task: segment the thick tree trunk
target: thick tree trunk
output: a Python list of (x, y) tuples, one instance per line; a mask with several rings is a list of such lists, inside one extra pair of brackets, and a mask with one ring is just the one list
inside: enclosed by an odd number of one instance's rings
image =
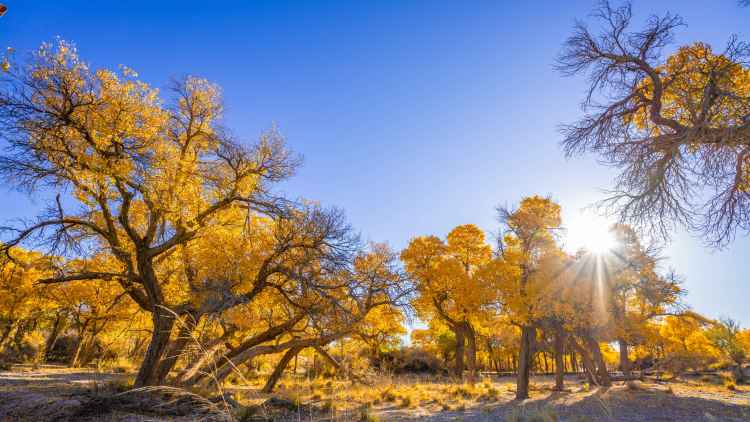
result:
[(529, 398), (529, 382), (533, 353), (532, 349), (535, 332), (535, 328), (527, 326), (523, 326), (521, 330), (520, 348), (518, 362), (517, 386), (516, 393), (516, 399), (522, 400)]
[(456, 340), (455, 355), (455, 366), (454, 373), (457, 378), (462, 378), (463, 374), (464, 366), (464, 359), (465, 339), (464, 330), (462, 326), (458, 326), (454, 328), (455, 340)]
[(192, 333), (200, 317), (193, 314), (188, 314), (180, 324), (178, 332), (177, 338), (172, 341), (169, 346), (155, 373), (155, 378), (164, 381), (192, 339)]
[(472, 326), (467, 322), (465, 324), (465, 334), (467, 342), (467, 347), (466, 351), (469, 374), (469, 380), (473, 383), (476, 379), (476, 370), (477, 372), (476, 363), (476, 335), (474, 331)]
[(4, 347), (8, 342), (11, 337), (11, 334), (16, 325), (16, 321), (11, 321), (7, 322), (2, 332), (2, 334), (0, 334), (0, 349)]
[(280, 325), (274, 326), (268, 329), (264, 332), (247, 339), (235, 348), (229, 349), (218, 357), (208, 356), (207, 360), (202, 357), (199, 362), (193, 365), (183, 374), (179, 376), (180, 383), (186, 385), (192, 385), (200, 381), (209, 373), (219, 372), (228, 374), (232, 370), (231, 366), (242, 360), (241, 356), (254, 347), (266, 342), (276, 339), (282, 334), (292, 328), (304, 317), (304, 313), (300, 313), (293, 318)]
[(597, 371), (593, 361), (591, 357), (586, 349), (579, 345), (577, 341), (571, 338), (569, 342), (573, 349), (575, 349), (580, 357), (584, 372), (589, 383), (592, 384), (598, 384), (598, 380), (596, 378)]
[(90, 321), (88, 318), (80, 327), (78, 334), (78, 340), (74, 354), (69, 362), (69, 366), (76, 368), (80, 366), (80, 356), (86, 343), (87, 339), (88, 326)]
[(15, 333), (14, 332), (11, 345), (16, 352), (20, 352), (21, 347), (23, 339), (27, 332), (31, 332), (36, 325), (36, 318), (29, 320), (27, 319), (23, 320), (17, 325)]
[(47, 355), (53, 350), (62, 331), (65, 329), (66, 321), (65, 315), (61, 313), (58, 313), (55, 318), (51, 331), (45, 342), (44, 350), (42, 358), (46, 363), (47, 360)]
[(217, 357), (216, 357), (219, 352), (225, 345), (223, 341), (209, 346), (206, 349), (197, 359), (179, 373), (176, 377), (177, 383), (181, 385), (189, 385), (196, 381), (201, 372), (206, 370), (216, 363)]
[(80, 367), (80, 358), (83, 350), (86, 343), (86, 335), (84, 331), (79, 337), (74, 354), (69, 362), (69, 366), (76, 368)]
[(569, 358), (570, 360), (571, 370), (576, 373), (578, 372), (577, 357), (576, 359), (575, 351), (571, 348), (570, 352), (570, 356)]
[(79, 362), (79, 366), (86, 366), (94, 360), (97, 350), (97, 346), (96, 342), (98, 333), (98, 331), (92, 331), (89, 336), (81, 351), (81, 354)]
[(592, 353), (594, 361), (597, 367), (597, 372), (599, 385), (607, 387), (611, 386), (611, 380), (605, 363), (601, 351), (599, 343), (594, 339), (590, 337), (586, 337), (586, 341)]
[(146, 386), (161, 385), (165, 379), (159, 377), (159, 367), (160, 363), (163, 358), (168, 346), (174, 322), (174, 316), (159, 307), (152, 312), (153, 328), (152, 336), (145, 356), (140, 367), (134, 383), (135, 388)]
[(619, 355), (619, 361), (620, 371), (622, 371), (625, 377), (630, 376), (631, 365), (628, 357), (629, 351), (627, 342), (623, 339), (618, 339)]
[(261, 392), (266, 393), (271, 393), (273, 389), (291, 360), (294, 357), (304, 348), (301, 347), (293, 347), (288, 349), (277, 364), (273, 372), (268, 379)]
[(561, 328), (555, 328), (553, 336), (554, 345), (555, 373), (555, 385), (554, 389), (561, 392), (564, 388), (564, 374), (565, 370), (564, 347), (564, 334)]

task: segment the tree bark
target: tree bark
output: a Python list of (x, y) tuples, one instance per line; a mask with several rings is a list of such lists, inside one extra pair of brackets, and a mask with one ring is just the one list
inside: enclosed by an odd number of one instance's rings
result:
[(556, 328), (553, 335), (554, 349), (555, 385), (554, 389), (561, 392), (564, 388), (564, 374), (565, 370), (564, 347), (564, 342), (565, 342), (563, 330), (560, 328)]
[(179, 376), (180, 383), (186, 385), (192, 385), (199, 381), (203, 378), (210, 372), (223, 370), (225, 366), (230, 365), (242, 359), (235, 359), (250, 349), (263, 343), (276, 339), (282, 334), (295, 326), (305, 315), (301, 313), (282, 324), (271, 327), (262, 333), (258, 334), (247, 339), (238, 346), (229, 350), (217, 357), (209, 356), (204, 356), (197, 362)]
[(155, 373), (155, 378), (164, 381), (186, 348), (188, 344), (192, 339), (192, 333), (200, 317), (193, 313), (188, 313), (180, 324), (177, 337), (170, 344)]
[(164, 379), (159, 377), (159, 365), (164, 356), (168, 346), (174, 322), (174, 316), (165, 310), (158, 307), (152, 311), (153, 330), (151, 339), (145, 356), (140, 367), (134, 383), (135, 388), (146, 386), (159, 385), (163, 383)]
[(591, 337), (587, 337), (586, 341), (592, 353), (594, 361), (597, 367), (597, 372), (599, 385), (607, 387), (611, 386), (611, 380), (605, 363), (601, 351), (599, 344), (596, 340)]
[(517, 385), (516, 392), (516, 399), (521, 400), (529, 398), (529, 382), (533, 353), (532, 349), (533, 345), (533, 337), (536, 335), (535, 328), (528, 326), (523, 326), (521, 329), (520, 347), (518, 363)]
[(570, 350), (570, 367), (573, 371), (577, 373), (578, 371), (578, 357), (576, 356), (576, 352), (572, 347)]
[(622, 371), (625, 377), (630, 376), (631, 372), (631, 366), (628, 355), (628, 343), (622, 338), (618, 339), (619, 355), (619, 361), (620, 371)]
[(589, 383), (592, 384), (598, 384), (598, 380), (596, 379), (597, 371), (593, 361), (589, 354), (575, 339), (571, 338), (569, 342), (573, 349), (577, 351), (582, 363), (584, 372)]
[(1, 335), (0, 336), (0, 348), (3, 348), (11, 337), (11, 334), (16, 325), (16, 321), (11, 320), (6, 323)]
[(454, 329), (455, 338), (456, 342), (455, 353), (455, 366), (454, 373), (457, 378), (462, 378), (463, 374), (464, 366), (464, 357), (465, 341), (464, 328), (460, 326), (456, 326)]
[(66, 321), (64, 313), (58, 313), (55, 318), (51, 331), (45, 342), (44, 351), (42, 357), (43, 361), (47, 362), (47, 355), (52, 351), (56, 344), (61, 332), (65, 329)]
[(469, 374), (469, 380), (473, 383), (476, 379), (476, 335), (472, 327), (469, 322), (465, 322), (464, 325), (465, 334), (467, 342), (467, 347), (466, 351)]
[(296, 356), (304, 347), (293, 347), (288, 349), (277, 364), (264, 386), (261, 390), (261, 392), (266, 393), (271, 393), (283, 373), (283, 372), (288, 365), (291, 359)]

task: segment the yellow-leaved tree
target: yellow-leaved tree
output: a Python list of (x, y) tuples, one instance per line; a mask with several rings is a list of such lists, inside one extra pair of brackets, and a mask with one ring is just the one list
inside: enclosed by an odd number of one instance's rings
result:
[(547, 197), (531, 196), (522, 199), (517, 209), (499, 208), (499, 219), (503, 225), (498, 259), (481, 274), (485, 284), (493, 286), (504, 314), (508, 316), (509, 321), (520, 328), (520, 336), (516, 398), (521, 399), (528, 398), (529, 380), (533, 355), (533, 347), (540, 320), (546, 316), (551, 308), (547, 305), (550, 290), (559, 271), (557, 270), (561, 259), (561, 253), (556, 243), (556, 233), (561, 225), (560, 206)]
[(0, 132), (10, 148), (0, 159), (0, 173), (15, 186), (34, 192), (43, 185), (71, 193), (50, 203), (49, 210), (24, 227), (16, 228), (3, 248), (13, 257), (14, 247), (22, 243), (54, 246), (48, 252), (79, 252), (79, 258), (85, 259), (88, 251), (110, 254), (113, 265), (105, 270), (77, 265), (60, 267), (45, 283), (103, 279), (117, 285), (152, 318), (152, 335), (135, 383), (139, 386), (163, 383), (166, 368), (159, 369), (169, 345), (176, 316), (191, 312), (192, 300), (181, 295), (173, 296), (174, 282), (186, 282), (185, 277), (177, 278), (159, 267), (217, 224), (240, 226), (252, 215), (263, 215), (274, 220), (287, 214), (287, 202), (270, 194), (271, 184), (291, 176), (299, 161), (285, 149), (282, 138), (274, 130), (263, 135), (258, 142), (247, 145), (234, 140), (218, 125), (222, 109), (219, 88), (203, 79), (188, 77), (172, 86), (170, 102), (165, 102), (157, 90), (139, 80), (133, 71), (124, 67), (120, 73), (104, 69), (93, 69), (79, 58), (73, 45), (61, 40), (55, 44), (44, 44), (27, 63), (13, 64), (5, 74), (0, 91)]
[(448, 234), (446, 242), (435, 236), (425, 236), (412, 239), (407, 247), (400, 255), (407, 271), (416, 283), (416, 295), (412, 303), (420, 319), (427, 321), (437, 318), (454, 333), (455, 341), (455, 375), (461, 378), (464, 368), (464, 354), (468, 355), (468, 368), (472, 376), (476, 370), (477, 337), (475, 328), (485, 305), (492, 301), (493, 295), (487, 284), (481, 283), (476, 276), (482, 267), (490, 262), (492, 257), (491, 247), (486, 243), (484, 233), (475, 225), (462, 225), (455, 228)]

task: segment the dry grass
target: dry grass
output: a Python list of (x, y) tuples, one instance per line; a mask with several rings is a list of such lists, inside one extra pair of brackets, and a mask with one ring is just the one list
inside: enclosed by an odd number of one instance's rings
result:
[[(430, 415), (448, 411), (457, 412), (488, 407), (502, 401), (512, 400), (514, 388), (510, 380), (497, 382), (486, 378), (476, 383), (457, 383), (450, 379), (436, 379), (428, 377), (400, 377), (380, 376), (369, 380), (371, 384), (365, 385), (345, 380), (323, 379), (297, 379), (285, 378), (280, 381), (273, 395), (298, 404), (303, 408), (317, 408), (333, 420), (374, 420), (378, 417), (388, 421), (399, 415)], [(233, 392), (243, 405), (258, 405), (269, 397), (258, 393), (263, 380), (250, 379), (237, 386), (225, 386), (226, 390)], [(383, 417), (385, 411), (389, 416)]]
[[(618, 383), (610, 389), (588, 388), (573, 377), (567, 380), (568, 392), (553, 392), (551, 378), (534, 377), (530, 399), (520, 402), (514, 399), (515, 386), (513, 378), (485, 379), (475, 383), (458, 383), (449, 379), (421, 377), (381, 377), (370, 379), (371, 385), (354, 384), (347, 380), (283, 378), (274, 394), (269, 395), (258, 392), (264, 379), (245, 379), (239, 385), (224, 385), (242, 405), (234, 415), (237, 420), (258, 420), (253, 418), (283, 414), (298, 420), (361, 421), (429, 419), (435, 421), (459, 420), (482, 421), (528, 421), (655, 420), (674, 414), (685, 420), (705, 419), (705, 414), (728, 421), (750, 420), (750, 386), (734, 385), (733, 390), (727, 385), (704, 381), (698, 377), (678, 382), (664, 383), (651, 381)], [(36, 411), (42, 407), (31, 402), (32, 397), (39, 403), (70, 396), (72, 385), (81, 390), (95, 388), (114, 392), (116, 397), (128, 398), (115, 392), (129, 388), (128, 378), (115, 374), (100, 374), (59, 370), (8, 374), (5, 386), (0, 378), (0, 402), (22, 399), (30, 402), (24, 408)], [(175, 396), (185, 401), (213, 406), (181, 393)], [(213, 414), (227, 410), (214, 401), (220, 408), (211, 410)], [(272, 396), (278, 402), (270, 405)], [(16, 409), (17, 413), (31, 410)], [(3, 398), (3, 389), (9, 393)]]

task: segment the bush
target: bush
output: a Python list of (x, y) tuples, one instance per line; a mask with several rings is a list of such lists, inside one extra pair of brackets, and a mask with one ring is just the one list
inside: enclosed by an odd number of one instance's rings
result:
[[(53, 348), (47, 351), (46, 356), (46, 361), (54, 363), (68, 364), (72, 361), (79, 343), (78, 337), (74, 335), (66, 335), (58, 338)], [(81, 359), (88, 359), (79, 363), (83, 365), (95, 361), (106, 367), (112, 366), (118, 360), (118, 356), (114, 351), (105, 349), (97, 339), (88, 354), (83, 352), (81, 353), (87, 356), (80, 356)]]
[(58, 338), (54, 345), (46, 354), (46, 362), (67, 364), (72, 360), (78, 343), (78, 336), (66, 335)]
[(371, 366), (384, 372), (391, 371), (395, 374), (417, 373), (418, 374), (443, 374), (447, 372), (443, 366), (441, 361), (433, 355), (421, 349), (415, 348), (407, 348), (402, 350), (397, 350), (389, 352), (381, 353), (376, 356), (371, 358)]
[(7, 347), (0, 352), (0, 362), (5, 362), (6, 364), (15, 363), (21, 363), (30, 362), (34, 360), (38, 353), (38, 349), (32, 344), (26, 341), (23, 341), (18, 344), (14, 344), (13, 347)]

